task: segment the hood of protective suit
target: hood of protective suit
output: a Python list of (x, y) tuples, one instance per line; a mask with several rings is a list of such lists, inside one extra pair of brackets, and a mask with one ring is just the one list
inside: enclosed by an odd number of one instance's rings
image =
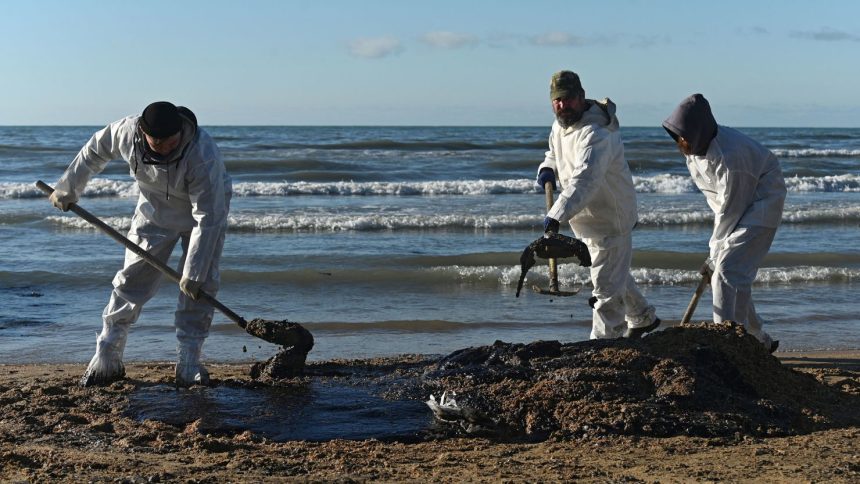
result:
[(569, 221), (575, 233), (584, 238), (598, 239), (628, 233), (637, 221), (637, 208), (635, 190), (625, 156), (615, 104), (607, 98), (599, 101), (586, 99), (588, 106), (581, 119), (571, 126), (563, 129), (556, 119), (553, 124), (544, 161), (537, 169), (551, 168), (556, 175), (562, 192), (546, 215), (561, 222)]
[(616, 105), (608, 97), (601, 100), (586, 99), (587, 107), (580, 120), (565, 129), (565, 133), (577, 130), (589, 125), (598, 125), (610, 131), (617, 131), (620, 125), (616, 115)]
[(137, 141), (140, 115), (132, 115), (116, 121), (95, 133), (79, 152), (56, 184), (56, 189), (66, 193), (74, 193), (79, 199), (91, 177), (102, 172), (111, 160), (125, 160), (140, 192), (131, 230), (135, 231), (145, 225), (152, 225), (163, 231), (190, 232), (183, 275), (198, 282), (205, 279), (213, 255), (226, 227), (233, 182), (225, 168), (220, 151), (211, 136), (203, 129), (198, 129), (193, 118), (186, 115), (183, 121), (181, 149), (175, 150), (182, 154), (169, 164), (151, 164), (143, 162)]
[(718, 127), (708, 102), (701, 94), (694, 94), (683, 100), (662, 124), (671, 137), (677, 141), (678, 136), (683, 137), (690, 145), (692, 154), (699, 156), (705, 156), (711, 141), (717, 134)]
[[(197, 134), (197, 123), (196, 116), (187, 108), (181, 106), (178, 108), (180, 118), (182, 122), (180, 142), (177, 147), (156, 164), (161, 165), (169, 165), (177, 162), (184, 156), (188, 148), (195, 138)], [(135, 139), (136, 148), (140, 154), (140, 158), (144, 159), (146, 154), (151, 151), (142, 135), (138, 135)], [(137, 124), (139, 129), (141, 117), (138, 117)]]

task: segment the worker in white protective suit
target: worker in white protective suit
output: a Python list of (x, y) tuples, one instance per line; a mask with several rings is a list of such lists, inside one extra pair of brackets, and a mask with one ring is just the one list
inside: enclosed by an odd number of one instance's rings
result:
[(693, 181), (706, 197), (707, 202), (715, 214), (714, 227), (710, 242), (709, 256), (701, 270), (704, 275), (710, 273), (713, 298), (713, 318), (715, 323), (730, 320), (744, 325), (745, 329), (771, 351), (775, 351), (778, 345), (763, 328), (763, 322), (755, 310), (751, 295), (751, 287), (760, 266), (771, 245), (781, 220), (786, 191), (784, 180), (779, 162), (773, 153), (747, 136), (734, 129), (717, 124), (707, 100), (699, 93), (685, 98), (662, 125), (674, 140), (685, 157)]
[(538, 169), (537, 187), (540, 192), (548, 181), (556, 189), (556, 179), (561, 192), (544, 221), (545, 232), (558, 232), (561, 222), (568, 222), (573, 231), (588, 247), (591, 257), (590, 275), (594, 287), (590, 303), (593, 309), (591, 339), (624, 337), (637, 338), (657, 328), (660, 323), (655, 311), (640, 292), (630, 272), (632, 253), (632, 231), (637, 222), (637, 201), (632, 178), (625, 156), (614, 104), (608, 98), (601, 101), (586, 99), (578, 74), (570, 71), (560, 71), (552, 76), (550, 90), (553, 111), (556, 117), (549, 139), (549, 149)]
[[(175, 324), (179, 355), (175, 371), (176, 384), (185, 387), (195, 384), (208, 384), (208, 372), (200, 362), (202, 345), (208, 335), (214, 307), (198, 298), (200, 289), (214, 296), (219, 288), (219, 262), (225, 237), (232, 186), (218, 148), (212, 138), (197, 126), (196, 116), (189, 110), (163, 101), (150, 104), (142, 113), (121, 119), (96, 132), (76, 156), (58, 182), (50, 199), (53, 205), (64, 211), (78, 201), (91, 177), (101, 172), (110, 160), (122, 159), (129, 163), (131, 176), (136, 180), (140, 193), (128, 235), (129, 239), (166, 264), (175, 244), (181, 240), (182, 254), (178, 270), (182, 275)], [(96, 351), (81, 381), (82, 386), (106, 384), (124, 377), (125, 372), (122, 358), (130, 326), (138, 319), (142, 306), (156, 293), (161, 281), (161, 273), (132, 251), (126, 251), (124, 266), (113, 279), (114, 288), (103, 314), (103, 329), (97, 337)]]

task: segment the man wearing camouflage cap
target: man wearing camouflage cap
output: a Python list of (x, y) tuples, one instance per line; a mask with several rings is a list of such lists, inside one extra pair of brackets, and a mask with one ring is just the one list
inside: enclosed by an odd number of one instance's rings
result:
[(548, 181), (555, 190), (557, 179), (560, 195), (546, 215), (544, 223), (545, 233), (558, 233), (561, 222), (568, 222), (574, 232), (588, 247), (592, 261), (590, 274), (594, 289), (590, 301), (593, 311), (592, 339), (621, 337), (638, 338), (658, 327), (660, 323), (655, 310), (646, 300), (638, 289), (630, 272), (632, 253), (632, 231), (637, 221), (637, 202), (631, 174), (625, 158), (615, 106), (608, 98), (598, 101), (586, 99), (578, 74), (564, 69), (551, 77), (550, 98), (555, 116), (549, 139), (549, 149), (538, 169), (537, 187), (541, 192)]

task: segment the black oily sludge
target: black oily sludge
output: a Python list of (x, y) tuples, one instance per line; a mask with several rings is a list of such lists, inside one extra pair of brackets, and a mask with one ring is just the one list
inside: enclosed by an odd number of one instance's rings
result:
[(613, 339), (561, 344), (555, 341), (516, 345), (498, 341), (492, 345), (456, 351), (425, 372), (425, 382), (434, 388), (434, 400), (445, 391), (448, 405), (445, 417), (452, 433), (477, 432), (505, 437), (548, 438), (562, 439), (605, 434), (652, 436), (692, 435), (706, 437), (795, 435), (822, 429), (858, 424), (860, 417), (849, 409), (858, 407), (860, 399), (827, 386), (808, 376), (785, 367), (739, 325), (729, 323), (693, 325), (666, 329), (639, 340)]

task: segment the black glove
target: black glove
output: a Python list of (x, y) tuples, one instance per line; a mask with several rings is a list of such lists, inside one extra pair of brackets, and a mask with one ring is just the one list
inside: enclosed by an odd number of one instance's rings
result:
[(556, 180), (554, 171), (550, 168), (545, 167), (540, 170), (536, 181), (535, 185), (537, 192), (541, 193), (545, 193), (545, 186), (547, 182), (552, 182), (552, 189), (556, 191)]
[(555, 234), (559, 232), (560, 228), (560, 222), (550, 217), (546, 217), (544, 220), (544, 229), (545, 233), (550, 233)]

